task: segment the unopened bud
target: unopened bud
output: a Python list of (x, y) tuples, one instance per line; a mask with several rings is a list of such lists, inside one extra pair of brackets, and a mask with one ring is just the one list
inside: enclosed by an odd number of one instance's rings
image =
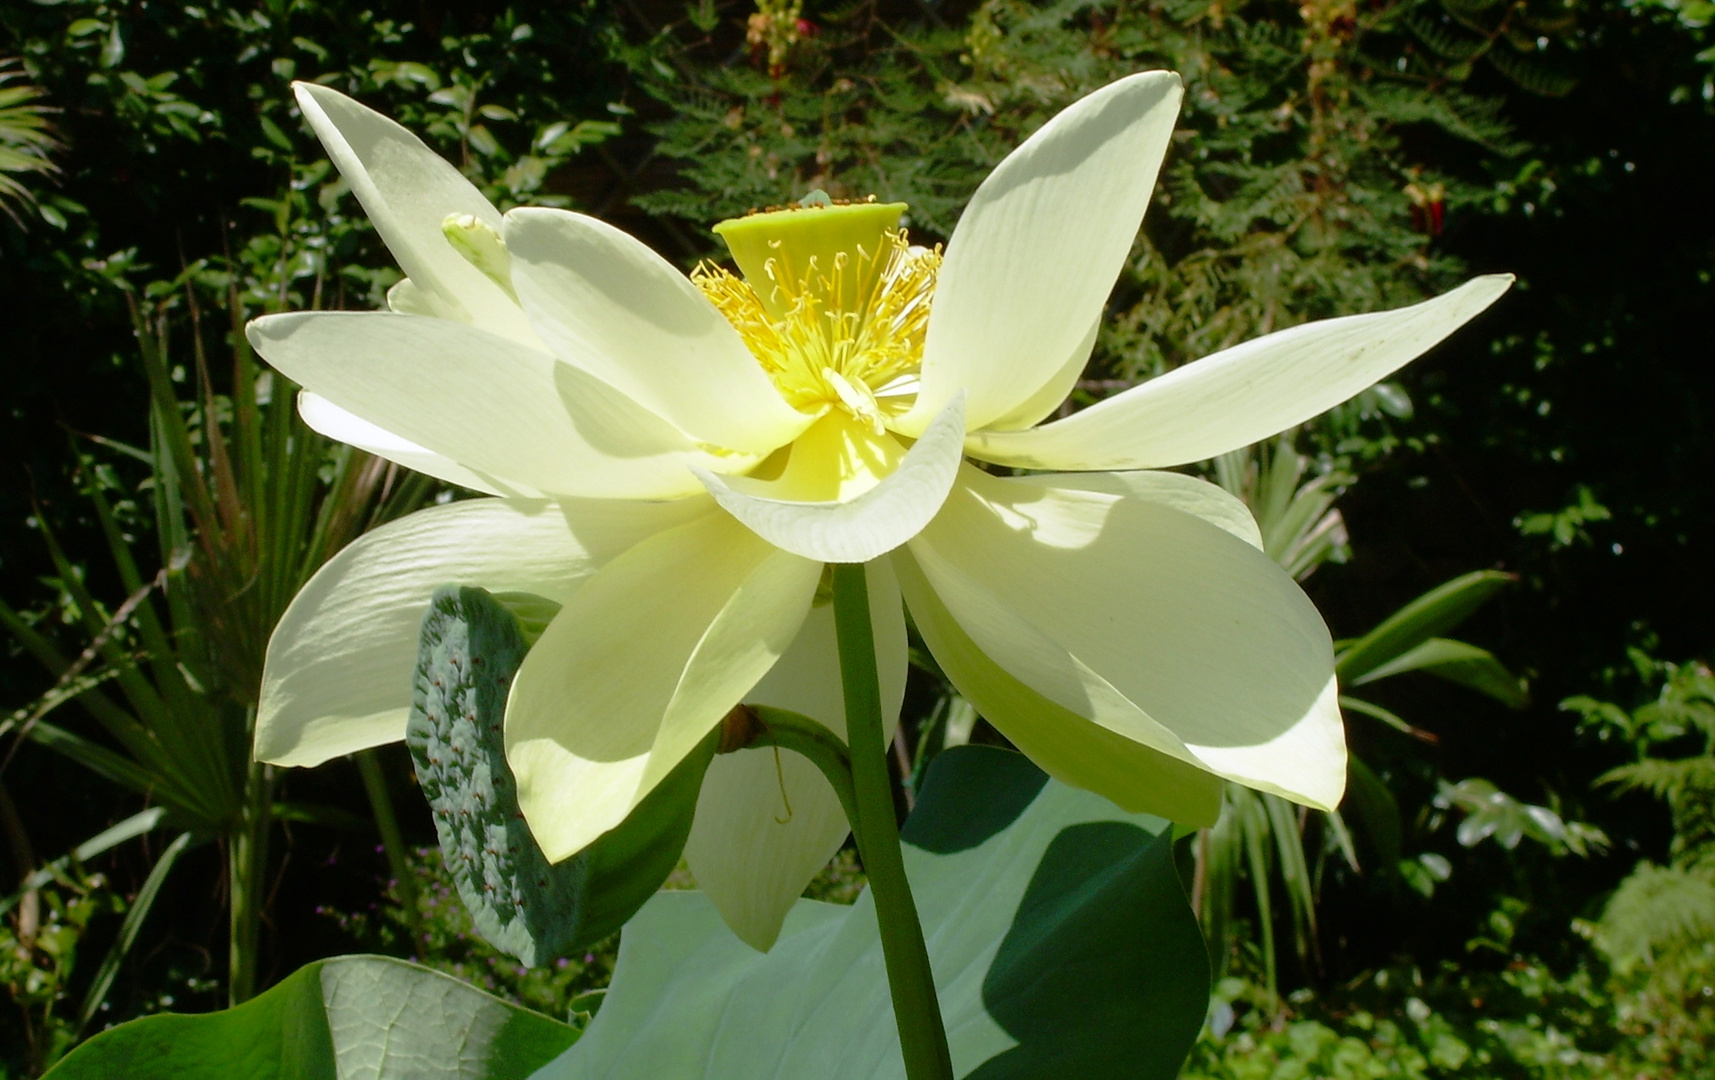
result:
[(716, 753), (731, 753), (749, 747), (764, 730), (762, 722), (755, 712), (745, 705), (741, 704), (734, 707), (722, 720), (720, 740)]
[(443, 222), (442, 233), (459, 254), (516, 300), (510, 276), (510, 257), (503, 239), (497, 230), (472, 214), (456, 214), (447, 215)]

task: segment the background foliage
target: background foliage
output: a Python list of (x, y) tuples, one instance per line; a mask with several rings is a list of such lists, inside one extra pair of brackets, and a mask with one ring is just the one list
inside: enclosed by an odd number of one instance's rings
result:
[[(1078, 398), (1086, 402), (1230, 343), (1295, 322), (1408, 302), (1481, 271), (1517, 272), (1514, 293), (1446, 347), (1250, 464), (1209, 468), (1266, 515), (1268, 464), (1292, 461), (1281, 550), (1341, 637), (1358, 638), (1429, 589), (1476, 569), (1513, 576), (1457, 630), (1525, 681), (1511, 699), (1411, 673), (1361, 688), (1363, 699), (1407, 728), (1352, 714), (1351, 743), (1375, 779), (1339, 826), (1290, 816), (1267, 827), (1278, 857), (1240, 869), (1223, 983), (1189, 1076), (1687, 1076), (1706, 1066), (1711, 1027), (1710, 694), (1707, 668), (1663, 661), (1709, 655), (1714, 391), (1704, 372), (1715, 257), (1712, 12), (1690, 0), (885, 0), (753, 6), (739, 1), (331, 3), (309, 0), (164, 6), (106, 0), (2, 1), (0, 61), (0, 360), (5, 366), (0, 595), (40, 637), (74, 658), (135, 589), (111, 551), (116, 535), (146, 580), (168, 563), (134, 304), (157, 334), (169, 390), (190, 403), (188, 438), (202, 456), (246, 390), (223, 363), (201, 387), (195, 355), (229, 356), (231, 322), (283, 307), (374, 307), (397, 273), (290, 104), (290, 79), (327, 81), (419, 130), (498, 202), (569, 205), (622, 224), (686, 266), (712, 253), (711, 220), (821, 189), (907, 200), (914, 236), (942, 242), (985, 171), (1059, 107), (1122, 72), (1169, 65), (1188, 82), (1182, 126)], [(400, 752), (363, 777), (351, 762), (280, 778), (281, 803), (321, 808), (270, 826), (260, 983), (361, 944), (472, 972), (490, 961), (442, 904), (433, 859), (387, 862), (364, 779), (391, 788), (408, 842), (433, 835)], [(150, 832), (67, 862), (7, 904), (1, 1047), (9, 1068), (29, 1073), (62, 1052), (165, 842)], [(95, 1026), (149, 1010), (214, 1007), (228, 990), (223, 849), (188, 847), (129, 956), (97, 997)], [(150, 802), (63, 755), (9, 736), (0, 755), (0, 808), (15, 884)], [(901, 763), (920, 767), (940, 745), (997, 738), (926, 670), (914, 685)], [(595, 952), (576, 971), (532, 973), (495, 986), (552, 1011), (607, 970)], [(0, 707), (29, 713), (51, 680), (17, 647), (0, 659)], [(100, 747), (120, 748), (70, 705), (53, 720)], [(106, 657), (86, 674), (118, 679), (124, 658)]]

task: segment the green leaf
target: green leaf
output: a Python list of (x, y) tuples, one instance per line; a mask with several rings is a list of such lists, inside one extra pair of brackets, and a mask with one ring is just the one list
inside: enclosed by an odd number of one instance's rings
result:
[(1422, 671), (1481, 693), (1515, 710), (1528, 706), (1529, 698), (1519, 678), (1513, 674), (1489, 651), (1465, 642), (1443, 638), (1430, 638), (1390, 660), (1375, 667), (1361, 677), (1352, 680), (1352, 685), (1362, 685), (1409, 671)]
[(1512, 581), (1512, 576), (1498, 571), (1476, 571), (1445, 582), (1405, 605), (1361, 638), (1347, 646), (1336, 659), (1336, 671), (1342, 685), (1353, 685), (1376, 669), (1459, 624), (1484, 604), (1500, 589)]
[(86, 994), (79, 1013), (79, 1033), (86, 1029), (103, 1003), (122, 962), (133, 946), (137, 936), (153, 905), (162, 885), (180, 856), (192, 841), (193, 835), (188, 832), (181, 834), (162, 852), (144, 883), (133, 899), (116, 939), (112, 944)]
[(258, 120), (262, 133), (267, 140), (281, 150), (291, 154), (293, 149), (293, 143), (276, 124), (265, 116), (259, 116)]
[(578, 1034), (570, 1026), (507, 1003), (432, 970), (386, 957), (352, 956), (316, 962), (302, 968), (259, 997), (235, 1008), (204, 1015), (159, 1014), (135, 1020), (96, 1036), (71, 1053), (48, 1074), (55, 1080), (231, 1080), (467, 1080), (520, 1080), (574, 1042)]
[[(937, 757), (904, 833), (906, 863), (935, 970), (956, 1075), (981, 1080), (1052, 1077), (1175, 1078), (1201, 1024), (1209, 988), (1207, 958), (1171, 858), (1171, 826), (1161, 819), (1123, 813), (1100, 797), (1049, 781), (1022, 755), (985, 747), (960, 747)], [(626, 928), (610, 993), (579, 1044), (538, 1074), (535, 1080), (800, 1077), (833, 1080), (903, 1076), (871, 898), (867, 892), (851, 907), (800, 900), (771, 952), (758, 953), (731, 935), (705, 896), (664, 891), (645, 906)]]
[(37, 722), (26, 731), (25, 738), (74, 760), (97, 774), (146, 796), (167, 796), (167, 801), (175, 803), (175, 809), (181, 809), (170, 792), (160, 790), (165, 786), (157, 775), (126, 757), (55, 725), (45, 722)]
[(619, 825), (571, 857), (551, 865), (530, 831), (519, 806), (516, 782), (504, 754), (503, 721), (509, 689), (526, 652), (528, 627), (547, 625), (558, 605), (527, 594), (503, 593), (504, 603), (482, 589), (447, 585), (436, 590), (422, 625), (412, 707), (405, 734), (421, 787), (430, 805), (445, 863), (478, 930), (490, 943), (532, 967), (600, 941), (621, 927), (675, 869), (689, 833), (703, 778), (719, 738), (718, 729), (670, 773)]
[(1402, 823), (1398, 804), (1390, 789), (1367, 764), (1354, 756), (1348, 760), (1348, 781), (1346, 797), (1342, 804), (1342, 812), (1361, 827), (1376, 852), (1375, 865), (1384, 875), (1392, 872), (1401, 860)]
[(125, 46), (118, 23), (114, 23), (110, 28), (110, 32), (107, 39), (102, 48), (99, 61), (102, 68), (107, 69), (113, 68), (123, 61), (125, 54)]
[(1354, 712), (1376, 719), (1400, 732), (1428, 742), (1436, 741), (1434, 736), (1413, 726), (1393, 712), (1375, 704), (1349, 695), (1340, 695), (1338, 700), (1342, 709), (1349, 713)]
[(1595, 945), (1615, 964), (1625, 966), (1648, 959), (1668, 946), (1709, 940), (1715, 933), (1715, 879), (1680, 867), (1663, 867), (1644, 861), (1624, 880), (1607, 903), (1595, 933)]
[(16, 891), (0, 902), (0, 916), (10, 911), (22, 900), (25, 893), (40, 888), (66, 871), (75, 863), (85, 862), (125, 841), (149, 832), (161, 825), (167, 811), (161, 807), (151, 807), (119, 822), (76, 847), (73, 851), (36, 870), (21, 881)]

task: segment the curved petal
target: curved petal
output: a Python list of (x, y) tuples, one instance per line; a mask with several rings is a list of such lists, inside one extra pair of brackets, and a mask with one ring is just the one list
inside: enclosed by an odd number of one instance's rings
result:
[(686, 277), (640, 241), (597, 219), (563, 210), (528, 208), (507, 213), (505, 239), (512, 258), (513, 285), (536, 331), (557, 355), (613, 386), (701, 441), (743, 452), (765, 454), (789, 442), (814, 419), (787, 405), (737, 332)]
[(1045, 479), (1049, 482), (1083, 491), (1134, 497), (1196, 516), (1238, 538), (1261, 552), (1266, 546), (1256, 518), (1242, 500), (1217, 485), (1193, 476), (1167, 471), (1141, 470), (1124, 472), (1079, 474)]
[(648, 498), (674, 497), (701, 491), (687, 465), (729, 469), (742, 458), (717, 458), (700, 451), (681, 433), (604, 383), (545, 354), (459, 323), (386, 313), (309, 313), (270, 315), (249, 323), (247, 334), (254, 347), (277, 369), (310, 391), (391, 434), (509, 486), (567, 495)]
[(1141, 489), (1117, 495), (1106, 479), (1090, 485), (1079, 475), (996, 478), (967, 467), (940, 515), (909, 547), (928, 584), (978, 649), (1041, 697), (1135, 742), (1241, 783), (1325, 809), (1338, 803), (1347, 770), (1330, 640), (1319, 614), (1289, 576), (1255, 547), (1173, 501), (1159, 501)]
[(1177, 116), (1182, 84), (1171, 72), (1149, 72), (1126, 77), (1089, 95), (1060, 112), (1005, 159), (981, 185), (956, 225), (941, 267), (925, 341), (921, 393), (912, 410), (896, 426), (907, 435), (922, 430), (960, 388), (968, 389), (967, 421), (975, 431), (1013, 413), (1062, 370), (1099, 316), (1140, 227)]
[(431, 298), (425, 291), (416, 287), (409, 277), (403, 277), (386, 292), (386, 304), (387, 310), (400, 314), (438, 317)]
[[(771, 947), (790, 908), (847, 837), (850, 828), (836, 794), (816, 767), (798, 754), (757, 748), (716, 756), (706, 776), (684, 855), (697, 882), (739, 937), (761, 951)], [(814, 607), (789, 649), (743, 701), (792, 710), (819, 721), (845, 738), (844, 707), (831, 604)], [(903, 701), (908, 663), (908, 644), (899, 590), (887, 559), (869, 564), (869, 595), (881, 688), (885, 733), (891, 737)]]
[(392, 434), (308, 391), (299, 393), (298, 406), (300, 417), (314, 431), (415, 471), (486, 494), (540, 499), (541, 493), (526, 489), (504, 490), (495, 482), (442, 456)]
[(1313, 322), (1261, 337), (1195, 361), (1062, 420), (1027, 431), (974, 433), (967, 441), (966, 452), (984, 460), (1017, 467), (1074, 470), (1159, 468), (1201, 460), (1260, 441), (1338, 405), (1428, 350), (1496, 300), (1512, 284), (1512, 275), (1491, 275), (1475, 279), (1442, 296), (1405, 308)]
[(869, 562), (911, 539), (936, 515), (958, 475), (962, 458), (964, 396), (955, 396), (900, 461), (896, 469), (867, 491), (849, 500), (808, 502), (767, 497), (752, 492), (768, 490), (768, 484), (744, 478), (725, 479), (698, 467), (697, 477), (723, 508), (772, 545), (817, 561), (845, 563)]
[(617, 824), (735, 706), (787, 650), (807, 614), (820, 576), (820, 565), (776, 549), (707, 503), (706, 515), (640, 543), (597, 573), (560, 612), (527, 655), (513, 683), (507, 707), (506, 744), (521, 806), (533, 833), (551, 862), (568, 857)]
[(1027, 429), (1034, 426), (1056, 411), (1068, 398), (1087, 364), (1099, 334), (1101, 322), (1099, 313), (1087, 333), (1067, 359), (1041, 387), (1007, 414), (991, 422), (985, 430), (1007, 431)]
[[(712, 509), (703, 498), (660, 504), (601, 499), (566, 505), (483, 498), (425, 509), (363, 535), (325, 564), (298, 593), (276, 627), (268, 645), (256, 725), (254, 757), (274, 764), (306, 766), (403, 737), (422, 617), (435, 587), (454, 582), (498, 591), (521, 590), (564, 602), (595, 568), (648, 535), (683, 522), (688, 513)], [(566, 512), (578, 519), (575, 529)]]
[(1118, 735), (1046, 699), (1010, 675), (977, 647), (940, 601), (910, 553), (908, 549), (891, 555), (913, 619), (934, 657), (962, 695), (1012, 743), (1056, 779), (1098, 793), (1128, 811), (1151, 813), (1191, 827), (1211, 826), (1219, 815), (1223, 780), (1202, 769)]
[(439, 317), (472, 324), (521, 343), (536, 343), (532, 330), (517, 302), (448, 244), (441, 227), (450, 214), (468, 214), (499, 231), (502, 216), (466, 178), (401, 125), (328, 87), (302, 82), (293, 84), (298, 104), (390, 251), (413, 284), (413, 300), (426, 301)]

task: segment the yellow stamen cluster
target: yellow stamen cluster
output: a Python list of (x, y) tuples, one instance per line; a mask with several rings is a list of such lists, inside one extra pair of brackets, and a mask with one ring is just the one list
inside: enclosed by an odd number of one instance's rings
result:
[(784, 313), (773, 319), (752, 284), (717, 266), (705, 262), (692, 271), (692, 280), (732, 324), (788, 402), (804, 412), (822, 413), (833, 407), (845, 409), (879, 435), (887, 418), (908, 409), (912, 396), (884, 393), (919, 369), (932, 296), (941, 260), (940, 251), (911, 247), (903, 230), (884, 231), (879, 250), (835, 253), (831, 267), (821, 267), (813, 257), (800, 275), (789, 274), (787, 258), (769, 258), (767, 268), (775, 307)]

